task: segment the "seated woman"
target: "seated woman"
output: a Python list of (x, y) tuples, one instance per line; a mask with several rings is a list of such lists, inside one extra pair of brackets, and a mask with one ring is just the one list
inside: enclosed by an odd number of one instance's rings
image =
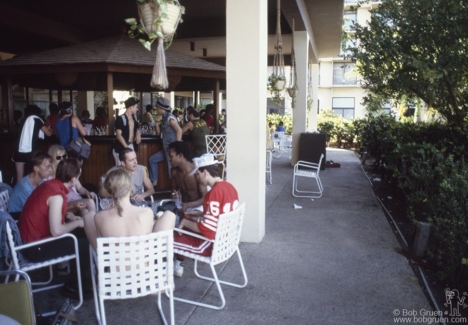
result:
[[(87, 190), (87, 189), (83, 187), (78, 178), (75, 185), (70, 188), (67, 196), (68, 202), (67, 211), (74, 211), (79, 210), (81, 215), (82, 216), (90, 210), (91, 205), (94, 206), (94, 202), (93, 199), (95, 198), (96, 194)], [(67, 158), (67, 154), (65, 148), (60, 145), (53, 145), (49, 148), (48, 153), (52, 158), (52, 174), (51, 179), (55, 178), (55, 174), (57, 169), (57, 165), (63, 160)], [(84, 203), (87, 207), (83, 209), (78, 209), (79, 203)], [(83, 199), (81, 195), (88, 197), (88, 199)], [(81, 168), (81, 161), (79, 161)]]
[(150, 234), (148, 233), (173, 229), (175, 224), (175, 214), (167, 210), (154, 224), (154, 216), (151, 208), (143, 207), (138, 207), (131, 204), (130, 197), (132, 186), (130, 177), (124, 170), (114, 170), (108, 174), (104, 183), (105, 189), (112, 196), (114, 203), (109, 209), (98, 212), (93, 218), (85, 217), (85, 230), (89, 241), (96, 250), (96, 237), (123, 237)]

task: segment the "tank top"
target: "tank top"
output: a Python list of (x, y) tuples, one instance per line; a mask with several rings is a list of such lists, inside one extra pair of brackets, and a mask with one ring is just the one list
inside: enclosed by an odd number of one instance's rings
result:
[(177, 123), (177, 120), (174, 115), (169, 112), (166, 112), (162, 119), (161, 126), (161, 135), (162, 137), (164, 150), (167, 151), (168, 149), (169, 144), (175, 141), (176, 141), (177, 137), (176, 132), (169, 123), (170, 119), (174, 119)]
[(199, 157), (207, 152), (205, 136), (210, 134), (209, 130), (204, 120), (196, 119), (197, 120), (192, 120), (193, 128), (190, 134), (192, 139), (192, 143), (194, 148), (193, 157)]
[[(56, 130), (60, 143), (63, 147), (65, 147), (69, 144), (72, 139), (70, 137), (70, 118), (72, 117), (67, 117), (64, 119), (59, 119), (56, 124)], [(79, 134), (78, 135), (78, 130), (76, 127), (72, 127), (72, 131), (73, 139), (78, 138)]]

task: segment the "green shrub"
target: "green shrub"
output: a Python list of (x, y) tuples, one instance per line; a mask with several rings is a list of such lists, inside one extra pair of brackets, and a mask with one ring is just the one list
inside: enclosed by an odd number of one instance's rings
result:
[(288, 134), (292, 134), (292, 115), (281, 115), (272, 113), (267, 115), (267, 126), (270, 122), (274, 125), (275, 129), (279, 124), (279, 122), (283, 122), (283, 124), (286, 130), (285, 133)]

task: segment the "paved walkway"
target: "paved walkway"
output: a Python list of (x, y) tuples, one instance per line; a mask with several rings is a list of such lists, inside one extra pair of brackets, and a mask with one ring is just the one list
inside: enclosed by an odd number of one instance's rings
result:
[[(372, 325), (395, 324), (393, 314), (395, 310), (401, 313), (405, 310), (432, 310), (406, 259), (393, 250), (398, 244), (354, 153), (350, 151), (335, 149), (327, 149), (327, 159), (341, 163), (341, 168), (329, 168), (320, 173), (325, 192), (322, 198), (313, 200), (292, 198), (292, 170), (287, 157), (273, 158), (273, 185), (266, 185), (266, 235), (260, 244), (241, 244), (241, 251), (249, 279), (249, 285), (243, 289), (223, 287), (227, 302), (224, 310), (216, 311), (175, 302), (176, 324), (240, 324), (322, 324), (367, 324)], [(160, 324), (154, 296), (140, 299), (106, 302), (108, 324)], [(197, 299), (204, 293), (204, 302), (216, 302), (213, 295), (214, 291), (211, 284), (194, 279), (191, 261), (187, 260), (183, 279), (176, 278), (176, 294)], [(91, 298), (76, 312), (81, 324), (95, 324), (94, 303)], [(218, 268), (224, 277), (239, 279), (236, 256), (228, 264)], [(294, 209), (293, 204), (301, 205), (303, 209)]]

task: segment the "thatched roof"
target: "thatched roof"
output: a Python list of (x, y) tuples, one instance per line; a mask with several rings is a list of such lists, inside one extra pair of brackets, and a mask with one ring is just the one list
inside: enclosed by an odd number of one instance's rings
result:
[[(98, 80), (105, 81), (108, 72), (114, 73), (115, 89), (124, 88), (149, 87), (149, 82), (152, 71), (156, 53), (156, 44), (151, 51), (146, 50), (136, 39), (132, 39), (125, 35), (120, 35), (94, 41), (17, 57), (0, 62), (0, 74), (10, 74), (16, 79), (15, 83), (19, 83), (28, 86), (38, 87), (37, 83), (41, 81), (49, 88), (80, 89), (93, 90), (102, 89), (105, 83)], [(190, 83), (202, 88), (205, 83), (212, 90), (213, 79), (225, 79), (225, 67), (210, 62), (166, 49), (166, 62), (169, 78), (175, 80), (181, 77), (182, 89), (175, 90), (204, 90), (195, 88), (188, 89)], [(87, 75), (86, 80), (91, 79), (89, 75), (94, 75), (97, 80), (94, 85), (90, 82), (79, 82), (69, 86), (54, 84), (53, 80), (57, 81), (57, 75), (73, 74)], [(132, 79), (133, 85), (124, 82)]]

